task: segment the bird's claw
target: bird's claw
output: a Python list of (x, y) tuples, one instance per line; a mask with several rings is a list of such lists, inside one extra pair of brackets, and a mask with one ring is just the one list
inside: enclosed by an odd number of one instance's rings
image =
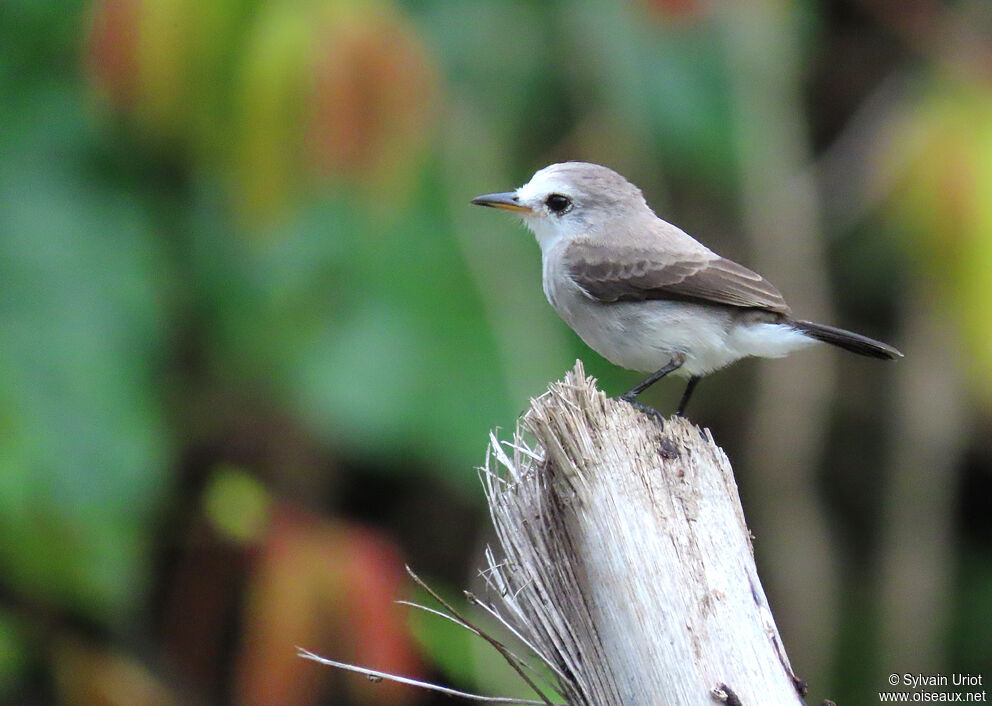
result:
[(653, 418), (659, 425), (664, 426), (664, 417), (659, 411), (647, 405), (636, 400), (632, 395), (624, 394), (618, 398), (626, 402), (636, 410), (641, 412)]

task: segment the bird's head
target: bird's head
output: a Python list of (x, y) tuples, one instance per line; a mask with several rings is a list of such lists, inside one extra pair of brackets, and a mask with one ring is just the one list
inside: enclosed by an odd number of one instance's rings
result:
[(548, 166), (535, 173), (529, 182), (514, 191), (481, 195), (472, 200), (473, 204), (509, 210), (519, 214), (544, 249), (563, 238), (571, 239), (601, 232), (611, 224), (617, 224), (618, 219), (642, 217), (646, 214), (653, 216), (639, 189), (613, 170), (594, 164), (582, 162), (566, 162)]

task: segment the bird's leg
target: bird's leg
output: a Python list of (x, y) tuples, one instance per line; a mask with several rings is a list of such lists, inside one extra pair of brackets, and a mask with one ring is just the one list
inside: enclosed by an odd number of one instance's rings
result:
[(685, 353), (675, 353), (669, 363), (651, 375), (620, 397), (628, 402), (633, 402), (635, 398), (656, 382), (665, 376), (681, 367), (685, 361)]
[(689, 380), (686, 388), (680, 401), (676, 414), (680, 417), (684, 417), (685, 408), (694, 390), (700, 379), (700, 376), (692, 376)]
[(649, 406), (639, 402), (635, 398), (645, 390), (659, 380), (665, 376), (681, 367), (685, 360), (685, 354), (677, 352), (665, 366), (651, 375), (626, 393), (619, 397), (625, 401), (636, 409), (649, 415), (655, 418), (659, 423), (663, 424), (664, 418), (658, 411)]

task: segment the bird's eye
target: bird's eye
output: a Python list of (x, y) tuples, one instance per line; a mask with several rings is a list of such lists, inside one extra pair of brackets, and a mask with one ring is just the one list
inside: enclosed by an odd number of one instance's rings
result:
[(546, 198), (545, 203), (551, 212), (561, 215), (570, 209), (572, 205), (572, 201), (567, 197), (563, 195), (555, 193), (550, 195)]

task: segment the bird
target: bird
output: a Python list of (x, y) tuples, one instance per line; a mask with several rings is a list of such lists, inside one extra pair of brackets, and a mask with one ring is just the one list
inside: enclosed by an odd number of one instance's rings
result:
[(537, 171), (527, 183), (513, 191), (484, 194), (471, 199), (471, 204), (515, 212), (536, 238), (542, 253), (542, 285), (547, 301), (588, 346), (615, 365), (649, 375), (620, 398), (643, 410), (653, 412), (635, 398), (668, 374), (689, 378), (676, 412), (681, 418), (700, 378), (746, 357), (777, 358), (824, 342), (860, 355), (889, 360), (904, 357), (896, 348), (871, 338), (835, 327), (795, 318), (779, 290), (759, 274), (714, 252), (675, 225), (659, 218), (647, 203), (640, 189), (614, 170), (596, 164), (575, 161), (552, 164)]

